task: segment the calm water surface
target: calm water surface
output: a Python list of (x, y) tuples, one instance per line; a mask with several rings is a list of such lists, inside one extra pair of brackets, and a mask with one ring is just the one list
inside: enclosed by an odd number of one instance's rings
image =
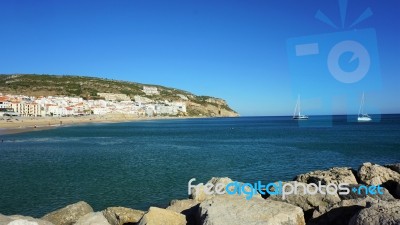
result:
[[(98, 211), (110, 206), (122, 206), (145, 210), (150, 206), (166, 206), (170, 200), (187, 197), (187, 183), (192, 177), (203, 183), (213, 176), (227, 176), (243, 182), (289, 180), (300, 173), (337, 166), (350, 166), (356, 168), (363, 162), (370, 161), (381, 164), (400, 162), (400, 115), (383, 115), (380, 123), (348, 123), (346, 117), (335, 117), (332, 127), (318, 128), (308, 127), (300, 127), (288, 117), (256, 117), (204, 119), (161, 120), (115, 124), (103, 124), (79, 126), (11, 135), (4, 135), (0, 137), (4, 142), (0, 144), (0, 213), (29, 215), (37, 217), (61, 207), (82, 200), (86, 201)], [(311, 119), (326, 120), (325, 116)]]

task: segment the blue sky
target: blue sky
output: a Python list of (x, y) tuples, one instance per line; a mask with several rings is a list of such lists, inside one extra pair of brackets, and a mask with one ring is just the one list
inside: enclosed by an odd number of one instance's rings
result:
[[(386, 113), (400, 112), (400, 28), (400, 2), (395, 0), (382, 1), (370, 0), (349, 0), (344, 28), (342, 28), (338, 0), (267, 1), (263, 0), (197, 1), (193, 0), (145, 1), (134, 0), (130, 1), (0, 1), (0, 25), (2, 33), (0, 37), (0, 73), (27, 73), (84, 75), (164, 85), (187, 90), (199, 95), (209, 95), (223, 98), (242, 115), (290, 115), (293, 111), (299, 86), (303, 84), (313, 84), (313, 92), (304, 91), (303, 109), (308, 114), (334, 113), (339, 114), (356, 111), (361, 93), (365, 89), (370, 111)], [(298, 83), (297, 72), (302, 71), (315, 76), (323, 71), (326, 54), (303, 63), (291, 64), (298, 59), (290, 57), (287, 41), (291, 39), (299, 40), (303, 37), (317, 38), (324, 46), (327, 38), (336, 41), (331, 38), (317, 35), (349, 31), (356, 31), (362, 38), (366, 28), (375, 28), (377, 41), (365, 43), (367, 49), (376, 47), (377, 51), (371, 53), (372, 64), (376, 70), (372, 76), (378, 77), (380, 85), (375, 85), (376, 80), (364, 81), (352, 92), (344, 92), (338, 83), (321, 83), (318, 79), (306, 78)], [(341, 28), (336, 29), (318, 20), (314, 16), (319, 9)], [(351, 28), (347, 27), (369, 7), (374, 15)], [(322, 101), (329, 109), (317, 107)], [(317, 97), (310, 95), (317, 93)]]

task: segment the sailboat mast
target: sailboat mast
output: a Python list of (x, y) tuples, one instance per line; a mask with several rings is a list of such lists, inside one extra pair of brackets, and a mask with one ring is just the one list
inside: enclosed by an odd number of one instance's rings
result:
[(298, 115), (300, 118), (301, 112), (301, 105), (300, 94), (298, 97), (298, 102), (299, 108)]
[(359, 111), (359, 115), (363, 115), (364, 114), (363, 110), (364, 100), (364, 91), (363, 93), (360, 106)]

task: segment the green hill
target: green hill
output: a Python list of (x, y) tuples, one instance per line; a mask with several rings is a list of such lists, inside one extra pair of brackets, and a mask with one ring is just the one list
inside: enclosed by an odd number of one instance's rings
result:
[[(187, 105), (188, 116), (237, 116), (238, 114), (228, 106), (224, 100), (218, 98), (207, 96), (198, 96), (186, 91), (157, 85), (145, 84), (92, 77), (78, 76), (41, 75), (32, 74), (14, 74), (10, 75), (0, 75), (0, 93), (5, 94), (18, 94), (30, 96), (79, 96), (85, 99), (101, 99), (96, 93), (109, 93), (126, 94), (132, 99), (138, 95), (157, 101), (185, 101)], [(146, 95), (143, 91), (143, 86), (152, 87), (157, 87), (160, 95)]]

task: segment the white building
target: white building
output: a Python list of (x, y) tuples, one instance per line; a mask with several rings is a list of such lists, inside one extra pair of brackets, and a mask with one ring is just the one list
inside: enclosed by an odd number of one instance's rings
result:
[(143, 92), (147, 95), (159, 95), (159, 91), (158, 91), (157, 87), (155, 87), (143, 86)]
[(36, 103), (30, 102), (11, 102), (10, 104), (10, 108), (11, 108), (17, 113), (21, 116), (30, 117), (28, 116), (36, 117), (41, 116), (41, 110), (40, 106)]

